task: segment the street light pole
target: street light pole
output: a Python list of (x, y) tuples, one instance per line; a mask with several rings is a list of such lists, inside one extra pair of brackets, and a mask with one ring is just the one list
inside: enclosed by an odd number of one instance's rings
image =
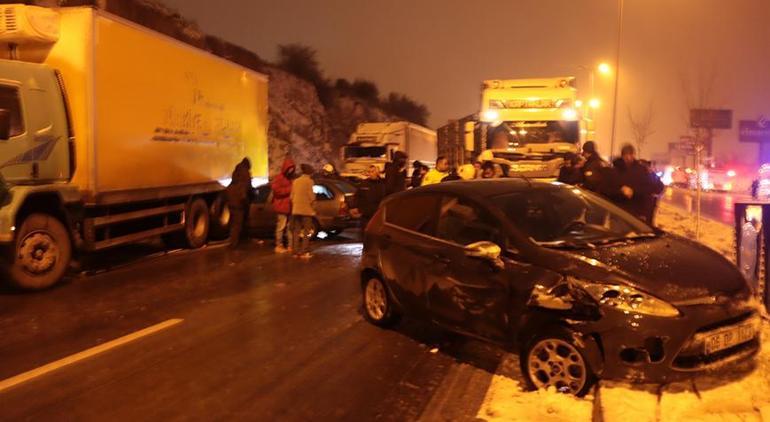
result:
[(613, 157), (615, 145), (617, 120), (617, 114), (618, 92), (619, 87), (620, 65), (621, 43), (622, 38), (623, 16), (623, 12), (624, 0), (618, 0), (618, 28), (616, 52), (615, 63), (615, 78), (613, 100), (612, 123), (611, 136), (610, 151), (609, 153), (610, 159)]

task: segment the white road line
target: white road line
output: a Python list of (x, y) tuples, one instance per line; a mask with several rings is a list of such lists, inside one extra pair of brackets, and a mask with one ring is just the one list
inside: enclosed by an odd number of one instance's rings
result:
[(138, 339), (171, 327), (182, 322), (184, 319), (171, 319), (143, 329), (113, 340), (77, 353), (39, 367), (4, 380), (0, 381), (0, 393), (12, 387), (49, 373), (61, 368), (83, 360)]

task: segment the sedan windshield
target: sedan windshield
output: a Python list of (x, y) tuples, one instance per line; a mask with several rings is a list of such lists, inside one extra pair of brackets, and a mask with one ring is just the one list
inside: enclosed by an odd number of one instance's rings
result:
[(591, 193), (575, 188), (563, 186), (505, 194), (492, 198), (513, 224), (534, 242), (543, 246), (554, 247), (588, 247), (615, 242), (656, 236), (654, 230), (645, 223), (605, 200)]

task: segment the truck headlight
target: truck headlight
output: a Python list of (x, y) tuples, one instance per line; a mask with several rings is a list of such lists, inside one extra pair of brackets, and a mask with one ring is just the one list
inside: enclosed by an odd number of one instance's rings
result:
[(679, 310), (672, 305), (658, 298), (628, 286), (596, 283), (582, 281), (572, 279), (576, 284), (584, 290), (595, 300), (601, 305), (617, 309), (624, 312), (641, 314), (660, 317), (676, 317), (680, 315)]
[(499, 117), (499, 113), (495, 110), (486, 110), (483, 114), (484, 121), (491, 122), (497, 121)]

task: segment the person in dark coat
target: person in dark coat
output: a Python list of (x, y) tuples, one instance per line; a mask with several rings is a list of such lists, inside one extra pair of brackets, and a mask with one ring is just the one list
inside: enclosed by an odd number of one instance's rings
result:
[(586, 160), (582, 167), (582, 183), (584, 188), (596, 192), (600, 192), (603, 188), (603, 183), (606, 183), (601, 176), (609, 172), (602, 170), (609, 167), (608, 163), (600, 156), (596, 149), (596, 144), (592, 141), (588, 141), (583, 146), (583, 156)]
[(423, 179), (429, 168), (423, 164), (419, 161), (415, 161), (413, 164), (413, 169), (411, 175), (410, 186), (413, 188), (420, 187)]
[(271, 182), (271, 188), (273, 193), (272, 204), (277, 217), (276, 219), (275, 240), (275, 253), (282, 253), (291, 252), (293, 245), (289, 242), (288, 248), (284, 247), (284, 237), (288, 237), (291, 241), (291, 237), (288, 232), (288, 225), (291, 213), (291, 190), (296, 168), (295, 164), (292, 159), (287, 157), (282, 164), (281, 171)]
[(584, 161), (582, 157), (576, 154), (568, 154), (560, 171), (557, 180), (559, 182), (575, 186), (579, 185), (583, 183), (583, 176), (582, 167)]
[(652, 225), (656, 201), (656, 196), (663, 192), (664, 186), (660, 180), (645, 166), (635, 157), (635, 149), (632, 145), (628, 144), (621, 149), (621, 158), (616, 159), (613, 163), (620, 189), (610, 192), (610, 199), (630, 213)]
[(244, 158), (241, 162), (237, 164), (232, 174), (232, 178), (230, 183), (226, 190), (226, 196), (228, 205), (230, 212), (230, 234), (229, 241), (230, 247), (234, 248), (239, 245), (245, 226), (250, 200), (252, 195), (251, 174), (251, 164), (248, 158)]
[(396, 151), (393, 156), (393, 160), (385, 165), (385, 176), (386, 194), (388, 195), (404, 191), (406, 187), (407, 170), (406, 169), (408, 158), (404, 152), (400, 151)]
[(359, 186), (355, 194), (354, 199), (355, 209), (352, 214), (360, 216), (360, 226), (362, 231), (364, 230), (369, 221), (375, 214), (381, 202), (386, 195), (386, 187), (385, 183), (381, 177), (380, 172), (377, 166), (370, 166), (367, 172), (367, 178)]

